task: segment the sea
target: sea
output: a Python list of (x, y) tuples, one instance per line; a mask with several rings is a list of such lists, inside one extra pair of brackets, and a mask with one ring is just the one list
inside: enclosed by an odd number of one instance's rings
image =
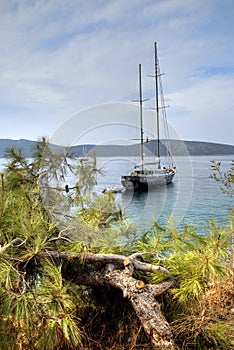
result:
[[(158, 225), (163, 225), (167, 224), (169, 219), (173, 220), (175, 227), (179, 230), (183, 230), (184, 225), (192, 225), (198, 233), (205, 233), (209, 224), (210, 220), (214, 219), (217, 224), (221, 226), (227, 222), (227, 218), (230, 214), (230, 208), (234, 208), (234, 198), (226, 195), (220, 188), (220, 184), (210, 178), (212, 161), (214, 159), (221, 162), (221, 167), (223, 171), (227, 171), (230, 167), (234, 155), (226, 156), (203, 156), (177, 157), (174, 164), (177, 168), (177, 172), (172, 183), (166, 186), (162, 186), (151, 190), (147, 192), (135, 193), (131, 191), (124, 191), (114, 194), (117, 205), (122, 209), (128, 221), (135, 224), (138, 231), (143, 232), (151, 228), (153, 221), (157, 221)], [(100, 193), (107, 189), (111, 188), (120, 189), (121, 185), (120, 181), (121, 175), (128, 173), (137, 160), (114, 157), (115, 158), (105, 158), (97, 159), (97, 167), (101, 169), (101, 173), (97, 177), (97, 183), (95, 191)], [(4, 169), (5, 159), (0, 159), (0, 171)], [(166, 160), (162, 159), (162, 164)]]
[[(173, 183), (153, 189), (147, 192), (135, 193), (131, 191), (125, 191), (115, 194), (116, 200), (124, 210), (129, 220), (135, 223), (140, 231), (145, 231), (151, 227), (154, 220), (160, 225), (168, 224), (168, 220), (173, 220), (174, 224), (178, 229), (183, 230), (184, 225), (192, 225), (199, 232), (204, 234), (210, 222), (213, 218), (220, 227), (227, 222), (227, 218), (230, 214), (230, 208), (234, 208), (234, 198), (225, 194), (220, 188), (220, 184), (210, 178), (211, 172), (212, 160), (220, 161), (222, 170), (227, 171), (230, 167), (234, 155), (228, 156), (203, 156), (181, 157), (175, 158), (175, 163), (177, 170)], [(122, 174), (128, 173), (133, 164), (130, 164), (129, 159), (103, 159), (101, 167), (104, 173), (98, 177), (99, 191), (105, 188), (120, 188), (120, 178)], [(162, 158), (162, 163), (167, 161)]]

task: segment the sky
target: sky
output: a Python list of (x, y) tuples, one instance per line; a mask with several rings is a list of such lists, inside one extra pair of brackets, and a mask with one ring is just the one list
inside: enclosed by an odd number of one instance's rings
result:
[[(46, 136), (51, 139), (69, 125), (71, 130), (76, 128), (76, 135), (71, 135), (72, 141), (82, 139), (81, 134), (90, 135), (89, 143), (95, 142), (104, 134), (110, 140), (116, 138), (114, 125), (123, 123), (125, 117), (118, 118), (116, 106), (126, 106), (126, 116), (132, 99), (138, 98), (138, 64), (142, 63), (143, 90), (145, 98), (153, 98), (149, 75), (154, 73), (153, 52), (154, 42), (157, 42), (161, 73), (165, 73), (163, 81), (168, 120), (171, 127), (180, 139), (234, 144), (234, 0), (57, 0), (0, 0), (0, 7), (0, 77), (0, 138), (37, 140), (40, 136)], [(113, 105), (113, 112), (103, 119), (102, 106), (105, 110)], [(107, 125), (106, 131), (102, 128), (103, 124)]]

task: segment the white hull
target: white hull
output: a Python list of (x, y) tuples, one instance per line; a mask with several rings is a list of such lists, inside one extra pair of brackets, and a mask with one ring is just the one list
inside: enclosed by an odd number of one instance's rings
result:
[[(155, 50), (155, 76), (156, 102), (156, 106), (157, 136), (157, 157), (159, 158), (152, 163), (146, 163), (144, 160), (144, 131), (143, 124), (142, 105), (145, 100), (142, 97), (141, 70), (141, 64), (139, 64), (139, 100), (137, 101), (140, 105), (140, 144), (141, 148), (140, 152), (141, 160), (141, 164), (136, 166), (132, 172), (128, 175), (121, 176), (121, 182), (122, 186), (126, 189), (137, 191), (147, 191), (158, 186), (163, 186), (167, 185), (171, 183), (176, 173), (176, 167), (161, 167), (160, 162), (160, 146), (159, 123), (159, 110), (163, 110), (163, 114), (165, 131), (169, 138), (165, 109), (161, 79), (161, 75), (158, 66), (159, 64), (157, 56), (157, 46), (155, 42), (154, 46)], [(161, 96), (160, 100), (162, 105), (163, 106), (159, 107), (159, 95)], [(172, 153), (168, 151), (168, 155)], [(174, 162), (169, 162), (172, 164)]]
[(176, 172), (175, 169), (171, 169), (169, 172), (163, 171), (153, 174), (137, 174), (123, 175), (121, 178), (121, 183), (124, 188), (128, 190), (143, 191), (160, 186), (164, 186), (170, 184), (172, 181), (174, 177)]

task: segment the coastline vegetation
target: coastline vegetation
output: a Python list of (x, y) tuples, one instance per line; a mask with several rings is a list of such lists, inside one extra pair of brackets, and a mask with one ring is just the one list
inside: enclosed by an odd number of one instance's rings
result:
[[(153, 349), (230, 350), (234, 348), (234, 258), (233, 254), (234, 208), (230, 208), (230, 214), (225, 225), (219, 226), (213, 221), (207, 222), (207, 233), (201, 236), (189, 225), (178, 231), (171, 220), (163, 227), (154, 222), (151, 228), (140, 237), (136, 236), (134, 227), (129, 224), (122, 209), (117, 206), (111, 193), (95, 195), (92, 190), (98, 170), (94, 159), (87, 162), (80, 158), (76, 159), (67, 149), (62, 153), (55, 153), (50, 150), (46, 139), (42, 138), (35, 148), (34, 157), (28, 160), (23, 157), (21, 151), (10, 147), (7, 152), (8, 163), (0, 178), (0, 349), (5, 350), (70, 350), (81, 349), (114, 350)], [(144, 298), (144, 290), (149, 291), (144, 300), (149, 301), (151, 289), (155, 294), (154, 310), (149, 309), (149, 313), (155, 311), (159, 319), (155, 321), (167, 328), (165, 334), (152, 327), (154, 333), (147, 333), (147, 320), (140, 316), (143, 309), (134, 304), (132, 289), (124, 284), (137, 281), (137, 290), (134, 295)], [(212, 176), (228, 195), (233, 195), (234, 171), (234, 161), (226, 173), (222, 172), (220, 163), (212, 161)], [(56, 185), (64, 180), (69, 171), (75, 174), (77, 181), (73, 187)], [(76, 206), (73, 215), (65, 215), (69, 208)], [(157, 288), (164, 290), (156, 295)]]

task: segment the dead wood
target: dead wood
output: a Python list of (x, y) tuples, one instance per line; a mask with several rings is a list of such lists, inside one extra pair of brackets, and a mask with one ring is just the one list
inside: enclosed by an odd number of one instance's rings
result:
[[(110, 286), (119, 289), (123, 292), (123, 297), (129, 300), (153, 346), (157, 350), (173, 350), (178, 349), (175, 344), (173, 339), (173, 335), (169, 325), (161, 310), (161, 306), (156, 297), (163, 294), (170, 288), (175, 287), (177, 283), (168, 270), (161, 266), (153, 265), (137, 260), (136, 257), (139, 258), (139, 253), (132, 256), (127, 256), (115, 254), (97, 254), (89, 253), (84, 255), (80, 253), (72, 256), (66, 253), (54, 252), (46, 252), (51, 258), (56, 259), (69, 260), (73, 264), (77, 262), (81, 267), (78, 272), (69, 267), (69, 276), (64, 277), (71, 279), (74, 283), (92, 286)], [(143, 272), (149, 272), (162, 273), (166, 275), (167, 279), (157, 284), (147, 284), (142, 280), (138, 279), (133, 276), (135, 270)]]

